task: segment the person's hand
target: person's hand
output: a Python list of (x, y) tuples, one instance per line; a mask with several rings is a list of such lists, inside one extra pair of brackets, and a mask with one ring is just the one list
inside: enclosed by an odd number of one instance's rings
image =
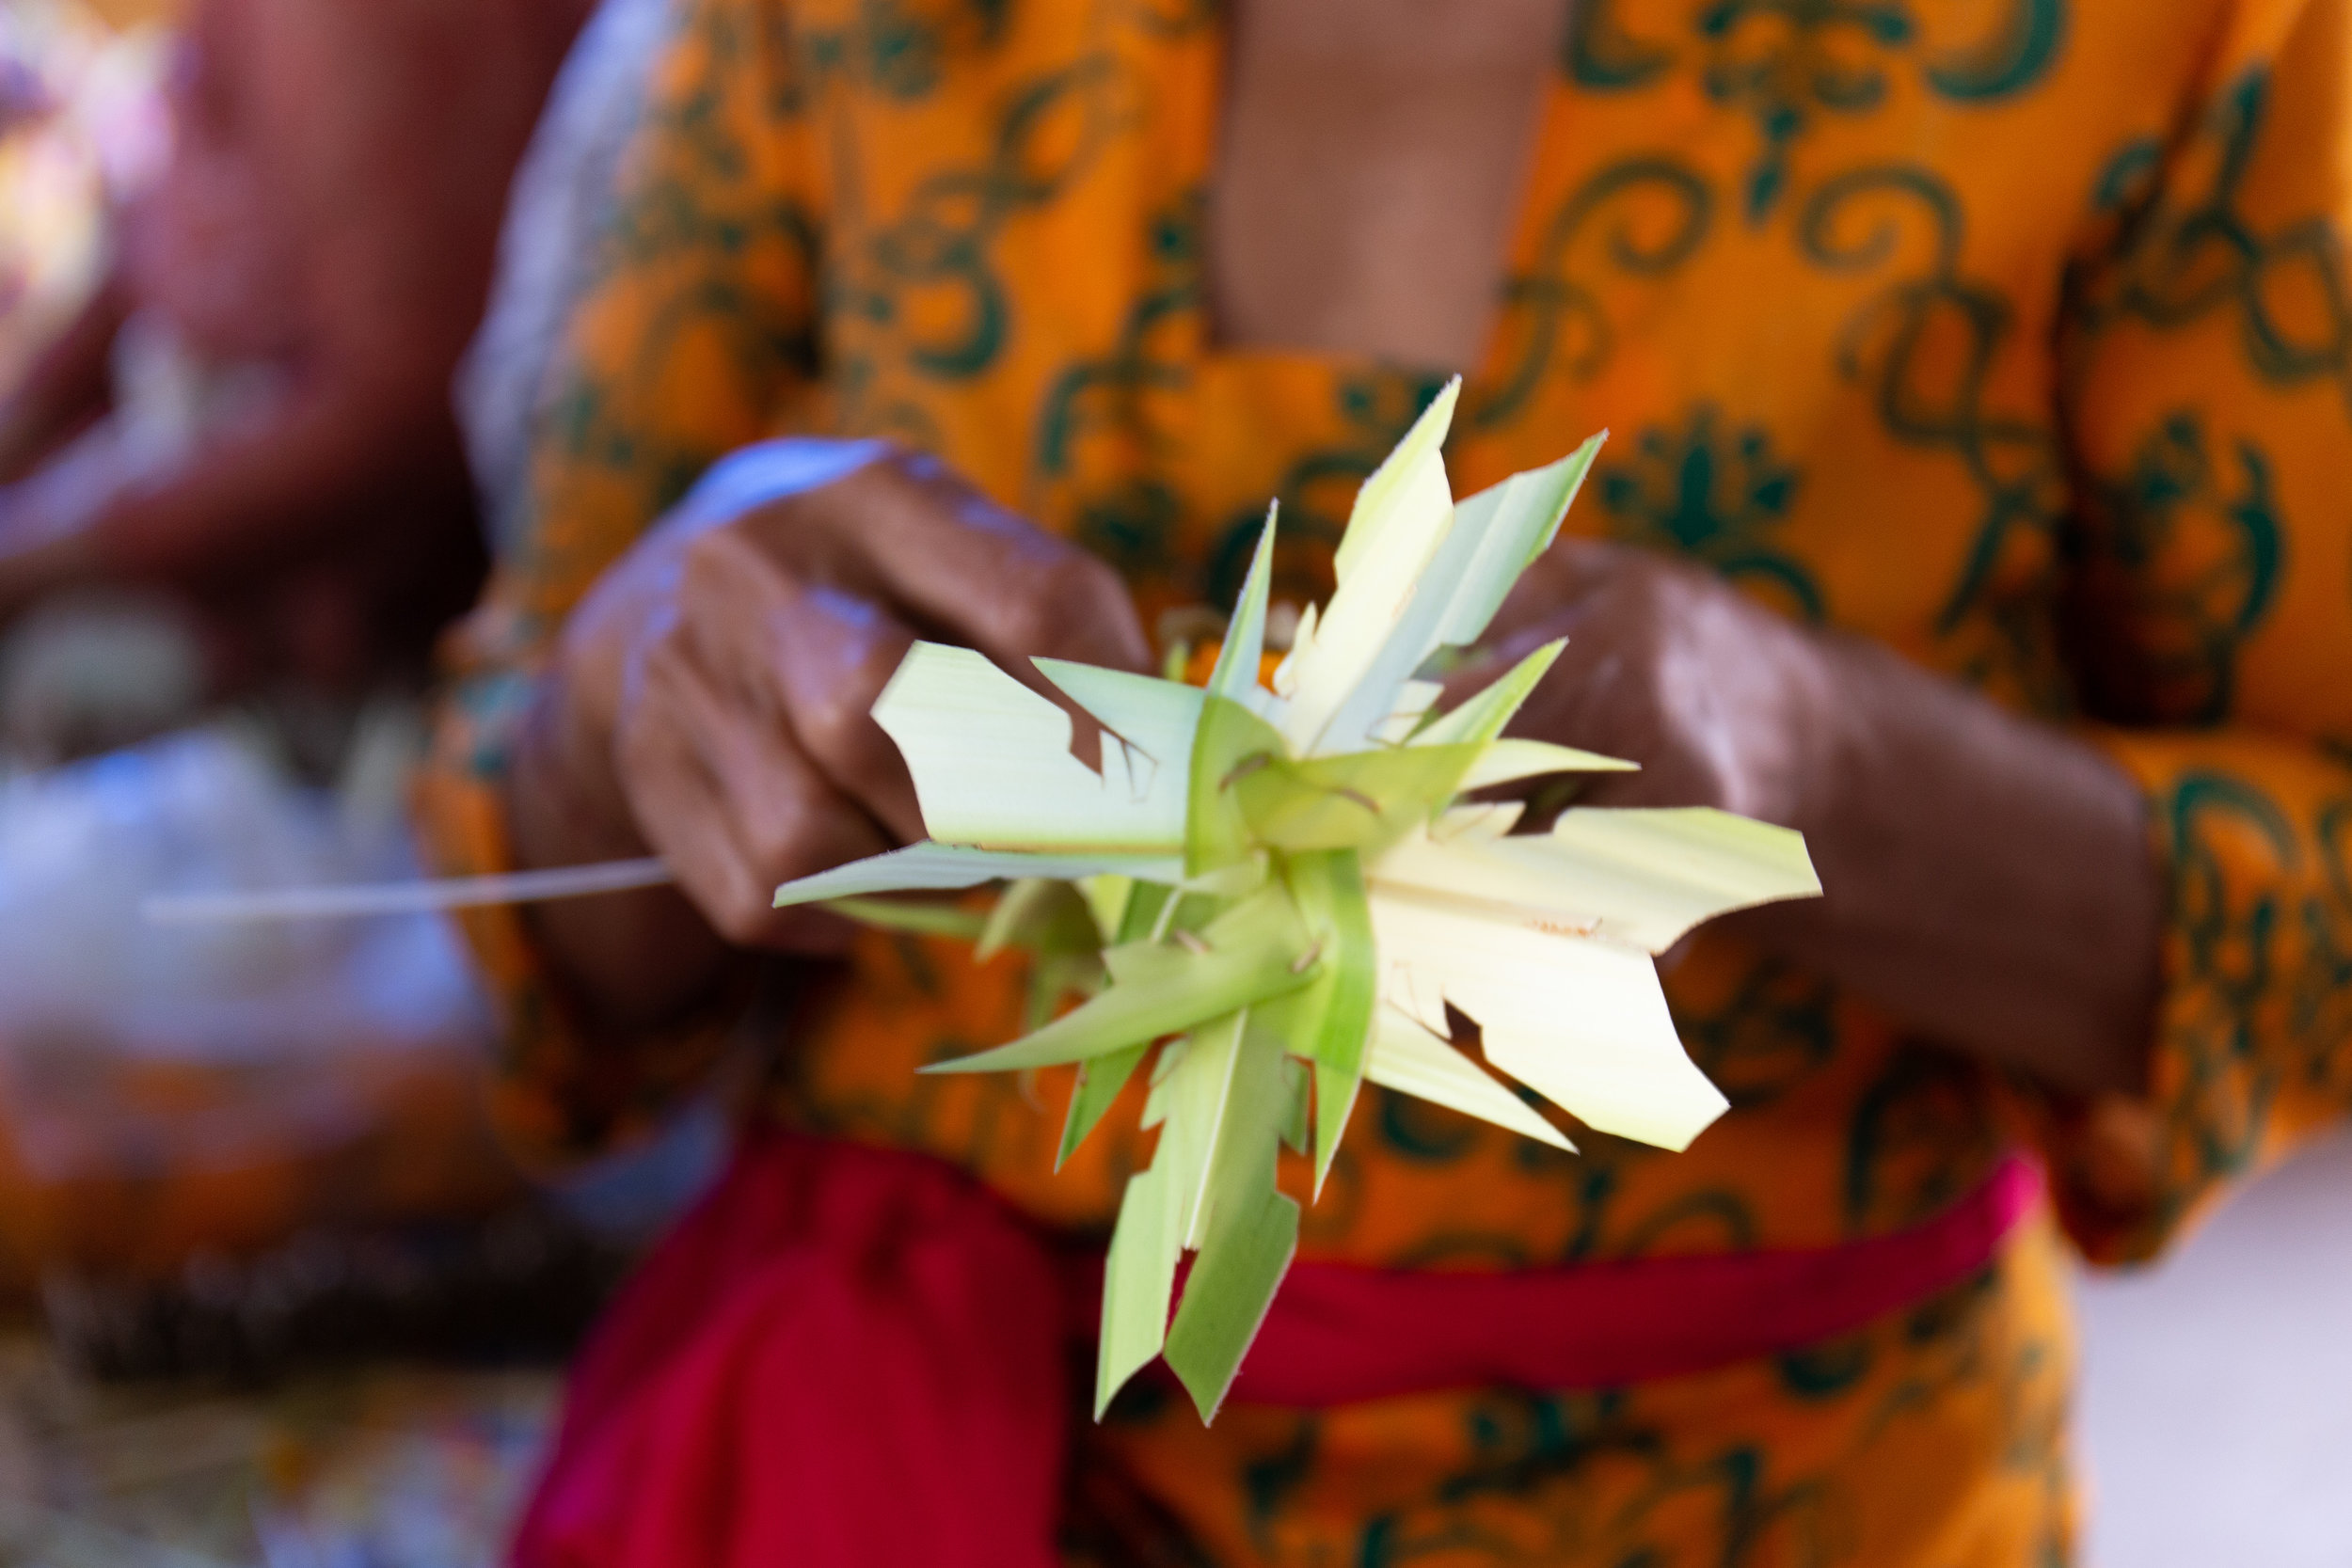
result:
[(1542, 644), (1565, 637), (1567, 645), (1511, 727), (1514, 734), (1559, 741), (1639, 762), (1640, 772), (1594, 775), (1581, 782), (1580, 801), (1605, 805), (1713, 806), (1783, 825), (1803, 826), (1835, 766), (1827, 752), (1833, 736), (1832, 671), (1820, 641), (1701, 569), (1645, 551), (1581, 539), (1562, 540), (1524, 575), (1487, 635), (1488, 656), (1449, 680), (1454, 699), (1479, 689)]
[[(1532, 567), (1496, 622), (1489, 658), (1454, 677), (1457, 696), (1555, 637), (1568, 643), (1511, 731), (1628, 758), (1643, 770), (1579, 779), (1578, 803), (1609, 806), (1714, 806), (1804, 831), (1825, 896), (1735, 915), (1726, 925), (1868, 997), (1911, 1028), (2074, 1088), (2130, 1086), (2144, 1060), (2163, 897), (2136, 786), (2102, 753), (2074, 734), (2016, 714), (1868, 641), (1791, 623), (1701, 568), (1618, 546), (1566, 539)], [(1554, 802), (1540, 784), (1530, 791), (1540, 811)]]
[[(778, 884), (923, 836), (910, 774), (869, 709), (916, 637), (976, 647), (1051, 696), (1026, 659), (1039, 654), (1139, 671), (1149, 650), (1124, 585), (1104, 562), (993, 505), (929, 459), (892, 453), (834, 482), (711, 526), (661, 528), (613, 566), (572, 616), (522, 746), (511, 800), (519, 849), (536, 864), (651, 849), (669, 861), (691, 905), (727, 943), (789, 950), (823, 947), (828, 930), (819, 918), (771, 908)], [(631, 1011), (655, 1011), (691, 987), (691, 954), (658, 958), (621, 933), (633, 923), (620, 899), (545, 908), (537, 917), (577, 982)]]

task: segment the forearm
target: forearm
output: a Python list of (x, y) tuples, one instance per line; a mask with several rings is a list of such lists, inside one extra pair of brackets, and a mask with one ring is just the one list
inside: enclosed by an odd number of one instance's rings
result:
[(2129, 1089), (2140, 1084), (2157, 978), (2164, 883), (2147, 840), (2142, 795), (2130, 778), (2079, 736), (2009, 712), (1874, 645), (1838, 638), (1822, 643), (1830, 700), (1820, 719), (1815, 778), (1801, 821), (1826, 892), (1822, 900), (1766, 911), (1756, 923), (1768, 942), (1848, 985), (1921, 1032), (2074, 1090)]

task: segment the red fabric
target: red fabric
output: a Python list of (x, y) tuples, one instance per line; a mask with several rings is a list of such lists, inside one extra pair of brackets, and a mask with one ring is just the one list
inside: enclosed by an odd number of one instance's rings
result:
[(1314, 1407), (1447, 1388), (1497, 1386), (1555, 1390), (1619, 1386), (1695, 1372), (1830, 1339), (1964, 1280), (1993, 1260), (2005, 1239), (2042, 1198), (2039, 1166), (2013, 1154), (1967, 1199), (1916, 1227), (1832, 1248), (1650, 1259), (1502, 1273), (1421, 1273), (1302, 1262), (1289, 1274), (1233, 1386), (1235, 1402)]
[(997, 1201), (947, 1167), (926, 1158), (776, 1137), (755, 1143), (616, 1300), (576, 1370), (555, 1451), (519, 1534), (513, 1560), (532, 1568), (1051, 1568), (1065, 1425), (1063, 1297), (1046, 1251)]
[[(1048, 1568), (1067, 1418), (1062, 1345), (1072, 1332), (1091, 1333), (1101, 1284), (1100, 1255), (1065, 1266), (1022, 1222), (963, 1175), (928, 1157), (787, 1137), (756, 1140), (617, 1300), (575, 1372), (562, 1433), (514, 1552), (517, 1568)], [(1426, 1274), (1301, 1261), (1289, 1274), (1232, 1391), (1242, 1401), (1313, 1407), (1462, 1386), (1589, 1388), (1688, 1373), (1827, 1339), (1958, 1283), (1985, 1266), (2042, 1195), (2039, 1167), (2013, 1155), (1974, 1195), (1915, 1228), (1834, 1248), (1634, 1260), (1501, 1274)]]

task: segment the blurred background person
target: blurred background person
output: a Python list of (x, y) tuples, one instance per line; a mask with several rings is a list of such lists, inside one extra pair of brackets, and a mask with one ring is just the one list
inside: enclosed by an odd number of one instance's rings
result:
[(278, 0), (196, 0), (176, 35), (168, 75), (169, 150), (152, 178), (121, 195), (100, 282), (0, 408), (0, 618), (95, 582), (161, 587), (200, 610), (209, 685), (219, 689), (288, 669), (327, 690), (359, 689), (388, 666), (416, 668), (434, 630), (471, 596), (482, 559), (469, 483), (450, 404), (449, 378), (480, 317), (508, 181), (585, 0), (319, 6)]
[[(341, 976), (342, 1002), (286, 996), (261, 1011), (255, 989), (333, 973), (372, 936), (364, 928), (153, 934), (108, 976), (84, 971), (145, 893), (204, 880), (343, 880), (405, 865), (399, 806), (429, 639), (472, 594), (484, 553), (451, 403), (450, 377), (483, 312), (509, 178), (585, 8), (556, 0), (324, 7), (277, 0), (205, 0), (119, 35), (65, 0), (10, 11), (7, 166), (22, 196), (8, 216), (17, 301), (5, 359), (22, 372), (0, 415), (0, 779), (195, 723), (201, 732), (53, 775), (10, 780), (0, 903), (10, 924), (0, 1019), (19, 1056), (65, 1035), (104, 1041), (118, 1056), (160, 1027), (193, 1050), (208, 1005), (229, 1006), (245, 1043), (367, 1030), (361, 971)], [(469, 1118), (448, 1106), (414, 1109), (416, 1136), (451, 1138), (451, 1193), (481, 1192), (490, 1169), (460, 1150)], [(425, 1032), (465, 1034), (464, 987), (428, 949), (384, 961), (425, 963), (409, 990), (455, 1009)], [(196, 1239), (186, 1226), (162, 1225), (152, 1243), (87, 1223), (66, 1229), (149, 1261)], [(301, 1211), (295, 1180), (243, 1225), (214, 1215), (245, 1246)], [(137, 1098), (119, 1083), (87, 1092), (96, 1126)], [(116, 875), (77, 869), (67, 846), (104, 842)], [(338, 785), (324, 822), (303, 788)]]
[[(492, 1386), (421, 1375), (351, 1380), (355, 1356), (545, 1357), (576, 1329), (609, 1272), (606, 1247), (551, 1211), (486, 1132), (477, 1090), (488, 1019), (463, 954), (427, 917), (277, 927), (150, 927), (140, 902), (155, 893), (375, 879), (414, 874), (404, 804), (431, 638), (473, 594), (484, 554), (449, 379), (481, 315), (510, 175), (584, 7), (535, 0), (414, 0), (348, 5), (227, 0), (87, 10), (72, 0), (23, 0), (0, 8), (0, 1325), (38, 1305), (65, 1363), (108, 1379), (198, 1376), (293, 1392), (214, 1406), (167, 1383), (136, 1393), (59, 1383), (17, 1326), (0, 1326), (0, 1551), (116, 1561), (243, 1559), (327, 1477), (372, 1466), (367, 1528), (316, 1537), (319, 1552), (447, 1563), (528, 1454), (502, 1433), (541, 1396), (528, 1375)], [(136, 1420), (193, 1405), (178, 1440), (144, 1443)], [(373, 1544), (404, 1528), (415, 1559), (378, 1556)]]

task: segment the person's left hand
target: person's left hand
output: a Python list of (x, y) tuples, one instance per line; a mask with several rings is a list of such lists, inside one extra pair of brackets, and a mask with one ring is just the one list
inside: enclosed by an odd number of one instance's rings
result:
[(1595, 775), (1584, 781), (1579, 801), (1619, 806), (1713, 806), (1782, 825), (1804, 827), (1820, 796), (1829, 762), (1832, 674), (1818, 639), (1702, 569), (1633, 548), (1581, 539), (1564, 539), (1529, 568), (1498, 616), (1485, 642), (1489, 655), (1449, 679), (1449, 705), (1489, 682), (1543, 643), (1565, 638), (1567, 645), (1512, 725), (1511, 734), (1564, 743), (1638, 762), (1640, 772)]
[[(1633, 760), (1641, 771), (1575, 777), (1575, 803), (1609, 806), (1711, 806), (1803, 831), (1825, 895), (1731, 916), (1749, 937), (1870, 999), (1910, 1028), (2074, 1089), (2130, 1087), (2143, 1069), (2163, 899), (2137, 785), (2082, 736), (1999, 706), (1980, 693), (1867, 640), (1792, 623), (1700, 567), (1591, 540), (1562, 540), (1529, 570), (1497, 619), (1486, 657), (1448, 682), (1455, 701), (1548, 641), (1567, 642), (1510, 731)], [(1531, 828), (1564, 792), (1535, 781)]]

